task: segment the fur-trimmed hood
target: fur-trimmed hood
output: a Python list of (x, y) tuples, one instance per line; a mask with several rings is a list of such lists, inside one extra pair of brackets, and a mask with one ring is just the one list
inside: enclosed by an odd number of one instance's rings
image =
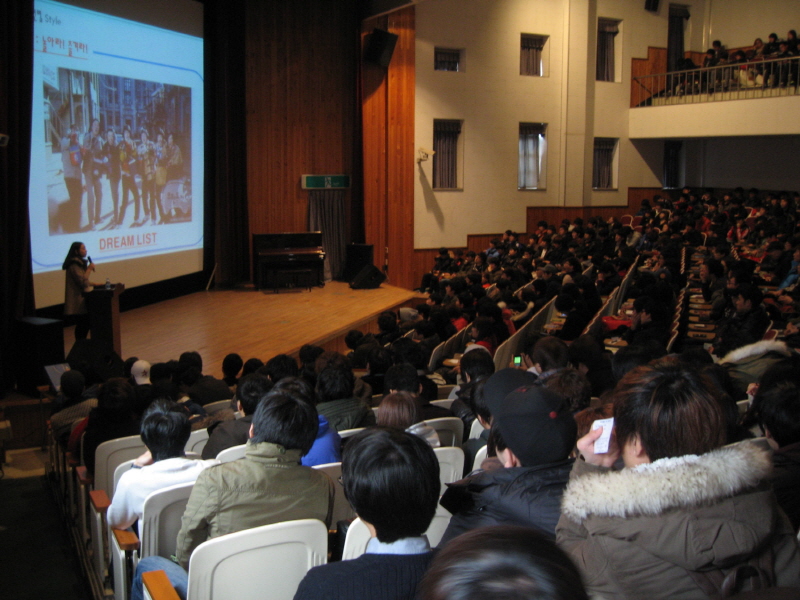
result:
[(760, 341), (759, 342), (738, 348), (728, 353), (719, 363), (735, 363), (750, 358), (756, 358), (764, 355), (770, 352), (776, 352), (788, 356), (793, 352), (784, 341)]
[(700, 456), (692, 455), (664, 459), (617, 472), (592, 473), (572, 479), (564, 495), (561, 513), (579, 523), (590, 516), (603, 517), (618, 517), (657, 516), (672, 509), (692, 508), (710, 505), (755, 486), (770, 473), (772, 465), (769, 453), (752, 443), (745, 442), (716, 450)]

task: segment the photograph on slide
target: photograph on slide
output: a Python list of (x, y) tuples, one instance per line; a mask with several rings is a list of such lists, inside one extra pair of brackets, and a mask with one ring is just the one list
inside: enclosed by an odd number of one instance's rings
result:
[(113, 75), (61, 68), (54, 70), (45, 64), (43, 72), (43, 91), (45, 103), (45, 130), (49, 149), (47, 179), (48, 228), (50, 236), (92, 231), (124, 230), (191, 221), (191, 88)]

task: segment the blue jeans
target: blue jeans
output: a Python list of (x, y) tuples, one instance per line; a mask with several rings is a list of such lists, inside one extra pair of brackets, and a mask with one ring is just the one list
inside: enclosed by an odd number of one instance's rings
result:
[(131, 600), (143, 600), (144, 596), (142, 578), (142, 574), (146, 572), (158, 570), (164, 570), (167, 576), (181, 599), (185, 600), (187, 596), (188, 578), (188, 574), (181, 566), (166, 558), (159, 556), (151, 556), (142, 559), (137, 566), (132, 586), (131, 595)]

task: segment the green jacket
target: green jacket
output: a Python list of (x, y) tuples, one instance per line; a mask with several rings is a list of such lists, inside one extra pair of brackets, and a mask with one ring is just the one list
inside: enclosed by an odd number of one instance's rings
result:
[(265, 442), (254, 444), (248, 443), (245, 458), (207, 468), (199, 476), (194, 486), (182, 519), (182, 525), (177, 540), (177, 560), (182, 567), (188, 569), (189, 558), (194, 549), (204, 541), (218, 536), (273, 523), (310, 518), (322, 521), (329, 526), (335, 486), (329, 476), (323, 472), (300, 465), (300, 450), (286, 450), (282, 446)]

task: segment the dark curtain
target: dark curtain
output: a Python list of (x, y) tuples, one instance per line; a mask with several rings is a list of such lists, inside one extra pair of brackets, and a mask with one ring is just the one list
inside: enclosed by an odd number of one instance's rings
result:
[(535, 76), (542, 76), (542, 53), (546, 38), (542, 36), (525, 35), (523, 34), (521, 40), (520, 67), (520, 75)]
[(346, 223), (345, 190), (332, 190), (310, 190), (308, 196), (309, 208), (309, 231), (321, 231), (324, 251), (326, 252), (325, 267), (325, 279), (330, 280), (339, 278), (345, 262), (345, 247), (348, 241)]
[(215, 268), (215, 286), (227, 287), (250, 279), (249, 230), (247, 195), (245, 91), (245, 34), (246, 0), (204, 0), (205, 37), (206, 188), (206, 270)]
[(440, 49), (436, 48), (434, 58), (435, 63), (434, 66), (435, 70), (446, 71), (459, 71), (460, 55), (460, 50), (450, 50)]
[(458, 141), (461, 130), (461, 122), (453, 120), (435, 120), (434, 125), (434, 149), (435, 153), (433, 157), (433, 187), (447, 189), (457, 188), (458, 184), (457, 170), (458, 156)]
[(681, 70), (681, 66), (684, 56), (684, 37), (685, 21), (691, 16), (685, 7), (670, 6), (668, 26), (668, 43), (667, 66), (669, 72)]
[(666, 140), (664, 144), (663, 173), (663, 187), (674, 189), (680, 187), (680, 174), (682, 141)]
[(598, 189), (609, 189), (613, 187), (613, 161), (617, 140), (608, 138), (596, 138), (594, 144), (593, 182), (592, 187)]
[(597, 48), (596, 79), (599, 81), (608, 81), (613, 82), (615, 79), (615, 45), (614, 40), (619, 31), (618, 21), (607, 19), (598, 19)]
[(0, 39), (0, 132), (9, 136), (8, 147), (0, 147), (0, 250), (5, 258), (0, 263), (0, 324), (0, 395), (4, 395), (14, 387), (15, 345), (13, 337), (13, 326), (16, 318), (33, 314), (34, 308), (28, 216), (28, 194), (31, 124), (33, 41), (33, 0), (0, 1), (0, 23), (4, 24)]

